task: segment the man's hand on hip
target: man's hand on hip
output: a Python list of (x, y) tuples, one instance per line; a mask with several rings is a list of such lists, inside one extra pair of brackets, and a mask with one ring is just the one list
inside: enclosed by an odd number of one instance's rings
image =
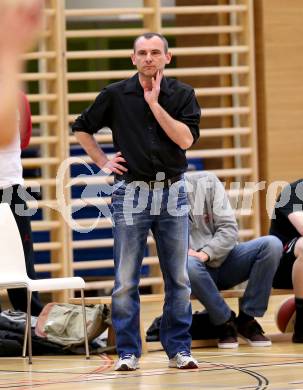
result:
[(120, 163), (126, 163), (126, 161), (122, 156), (121, 152), (117, 152), (114, 157), (106, 162), (101, 168), (106, 174), (109, 174), (113, 172), (120, 175), (121, 175), (129, 170), (123, 165)]

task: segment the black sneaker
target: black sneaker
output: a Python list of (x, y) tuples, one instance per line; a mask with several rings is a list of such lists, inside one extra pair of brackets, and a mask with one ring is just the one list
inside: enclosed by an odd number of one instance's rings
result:
[(292, 342), (295, 343), (303, 343), (302, 322), (303, 321), (298, 322), (295, 318), (294, 328), (294, 332), (292, 338)]
[(217, 325), (218, 341), (218, 348), (222, 348), (226, 349), (231, 348), (236, 348), (239, 346), (237, 336), (237, 330), (235, 322), (235, 313), (233, 312), (232, 311), (230, 319), (226, 322), (218, 326)]
[(237, 325), (238, 333), (242, 338), (248, 342), (248, 344), (254, 347), (264, 347), (271, 346), (272, 344), (270, 339), (264, 335), (264, 332), (262, 328), (258, 322), (254, 319), (243, 323), (238, 323)]
[(294, 343), (303, 343), (303, 334), (300, 334), (295, 332), (294, 334), (293, 332), (292, 341)]

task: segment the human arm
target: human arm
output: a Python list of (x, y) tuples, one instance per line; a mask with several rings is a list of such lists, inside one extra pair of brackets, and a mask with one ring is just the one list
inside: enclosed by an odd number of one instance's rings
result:
[(127, 168), (121, 164), (127, 161), (122, 157), (121, 152), (117, 152), (113, 158), (110, 160), (99, 146), (93, 135), (83, 131), (75, 131), (75, 136), (78, 141), (96, 165), (106, 173), (109, 174), (113, 172), (121, 175), (125, 172), (127, 172)]
[(19, 92), (19, 117), (20, 117), (19, 121), (20, 137), (21, 145), (21, 149), (24, 150), (29, 144), (32, 132), (31, 110), (29, 102), (26, 96), (23, 92)]
[(230, 204), (227, 194), (222, 184), (218, 178), (214, 176), (212, 197), (211, 201), (212, 205), (211, 211), (213, 220), (214, 230), (214, 234), (212, 238), (201, 250), (209, 255), (209, 260), (226, 257), (232, 248), (236, 245), (238, 237), (238, 228), (235, 216)]
[(288, 218), (291, 223), (302, 237), (303, 235), (303, 211), (297, 211), (290, 213), (288, 216)]
[[(273, 219), (272, 223), (276, 222), (275, 223), (275, 227), (276, 229), (281, 227), (283, 219), (285, 218), (285, 223), (287, 224), (286, 218), (290, 222), (294, 229), (302, 236), (303, 234), (303, 179), (300, 179), (297, 181), (289, 184), (284, 187), (279, 196), (276, 203), (275, 208), (272, 219)], [(283, 216), (282, 221), (281, 219), (277, 219), (277, 215)]]
[(148, 87), (146, 83), (143, 83), (144, 97), (150, 108), (155, 118), (161, 127), (170, 139), (177, 144), (180, 148), (184, 149), (188, 149), (192, 145), (194, 138), (190, 129), (186, 124), (181, 121), (175, 119), (159, 104), (158, 100), (160, 92), (160, 86), (163, 75), (162, 71), (158, 71), (156, 77), (157, 78), (152, 78), (151, 88)]
[(214, 260), (218, 260), (218, 258), (225, 258), (234, 247), (237, 243), (238, 233), (236, 222), (233, 218), (228, 217), (224, 216), (226, 217), (221, 218), (219, 223), (217, 224), (215, 233), (211, 240), (207, 244), (200, 249), (204, 252), (208, 255), (210, 261)]
[(189, 202), (191, 208), (190, 215), (190, 239), (191, 249), (196, 251), (202, 253), (202, 261), (205, 261), (206, 257), (202, 252), (209, 256), (209, 265), (214, 261), (217, 264), (223, 261), (231, 250), (236, 244), (238, 235), (238, 228), (234, 213), (231, 207), (225, 190), (222, 184), (214, 174), (207, 172), (197, 173), (187, 175), (187, 179), (191, 186), (191, 190), (188, 194)]
[(1, 3), (0, 26), (0, 99), (1, 103), (0, 108), (0, 122), (6, 126), (1, 126), (0, 133), (0, 145), (4, 146), (10, 143), (14, 139), (17, 126), (17, 116), (16, 118), (18, 94), (20, 86), (18, 75), (22, 69), (21, 54), (25, 52), (32, 44), (40, 28), (43, 2), (40, 0), (31, 0), (29, 1), (16, 1), (12, 2), (4, 1)]
[(17, 129), (17, 107), (16, 103), (17, 99), (18, 87), (17, 75), (20, 69), (18, 61), (16, 61), (15, 55), (11, 52), (0, 48), (0, 75), (1, 79), (0, 84), (0, 99), (1, 103), (0, 108), (0, 121), (1, 125), (0, 134), (0, 142), (1, 146), (5, 146), (11, 143), (15, 136)]
[(117, 152), (113, 158), (110, 160), (100, 147), (93, 135), (98, 132), (102, 127), (111, 127), (111, 119), (112, 115), (111, 110), (111, 96), (107, 88), (104, 88), (99, 94), (91, 105), (81, 113), (81, 114), (75, 121), (72, 126), (72, 129), (78, 141), (96, 165), (106, 173), (110, 175), (111, 171), (120, 175), (127, 171), (127, 168), (122, 163), (126, 163), (126, 161), (122, 156), (120, 152)]

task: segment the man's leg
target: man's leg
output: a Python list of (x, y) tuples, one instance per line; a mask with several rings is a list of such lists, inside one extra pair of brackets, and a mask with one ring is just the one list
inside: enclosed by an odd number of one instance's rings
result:
[(192, 314), (190, 299), (190, 285), (188, 277), (186, 255), (188, 242), (186, 239), (187, 217), (179, 218), (179, 222), (176, 217), (169, 217), (169, 219), (175, 219), (175, 223), (162, 219), (161, 223), (156, 225), (153, 229), (153, 233), (157, 243), (157, 247), (160, 264), (165, 284), (165, 300), (160, 330), (160, 339), (166, 352), (170, 358), (180, 351), (190, 351), (191, 339), (189, 332)]
[(249, 316), (263, 316), (267, 308), (269, 298), (271, 290), (273, 277), (278, 266), (282, 251), (282, 244), (280, 240), (273, 236), (265, 236), (250, 241), (238, 244), (231, 252), (223, 264), (220, 268), (218, 279), (218, 286), (220, 290), (230, 288), (247, 280), (249, 280), (243, 297), (241, 300), (240, 309)]
[[(147, 211), (140, 213), (129, 215), (132, 211), (132, 205), (127, 203), (125, 192), (125, 186), (121, 186), (117, 192), (113, 194), (112, 205), (113, 218), (114, 252), (115, 278), (115, 283), (112, 298), (112, 320), (116, 335), (117, 351), (119, 356), (134, 355), (138, 359), (141, 354), (140, 323), (139, 318), (140, 314), (139, 293), (138, 289), (142, 259), (143, 259), (146, 241), (150, 225), (150, 218)], [(130, 216), (133, 220), (130, 224)]]
[(256, 316), (262, 316), (267, 309), (273, 278), (279, 263), (282, 252), (282, 244), (279, 239), (273, 236), (266, 236), (237, 245), (231, 252), (226, 260), (220, 269), (220, 274), (218, 280), (219, 289), (227, 289), (247, 280), (249, 280), (243, 297), (240, 301), (240, 311), (237, 320), (238, 333), (247, 340), (248, 343), (253, 346), (270, 346), (271, 342), (265, 335), (261, 327), (254, 318)]
[(189, 256), (188, 261), (189, 276), (193, 295), (198, 299), (208, 312), (211, 322), (215, 325), (220, 325), (229, 320), (231, 316), (231, 310), (221, 295), (215, 282), (216, 280), (217, 269), (212, 269), (195, 257)]
[(303, 299), (303, 237), (302, 237), (297, 240), (297, 241), (295, 245), (294, 252), (296, 259), (293, 266), (292, 273), (292, 277), (294, 292), (296, 297), (299, 298)]
[[(34, 258), (32, 234), (30, 222), (30, 216), (22, 214), (21, 210), (28, 211), (25, 201), (19, 197), (18, 191), (22, 191), (22, 188), (18, 186), (14, 186), (13, 189), (10, 206), (18, 227), (23, 246), (26, 268), (28, 276), (32, 279), (36, 279), (36, 273), (34, 267)], [(27, 293), (26, 289), (20, 289), (8, 289), (8, 295), (11, 303), (15, 310), (26, 312), (27, 310)], [(42, 310), (43, 306), (40, 300), (38, 292), (32, 293), (31, 310), (32, 315), (38, 316)]]
[(303, 343), (303, 236), (296, 241), (294, 250), (294, 254), (296, 259), (293, 265), (292, 274), (292, 279), (295, 296), (296, 312), (296, 318), (295, 325), (294, 329), (293, 342)]
[[(218, 348), (237, 348), (238, 346), (237, 334), (235, 322), (235, 313), (233, 313), (221, 295), (215, 282), (218, 271), (218, 269), (208, 267), (197, 258), (189, 256), (189, 275), (193, 294), (202, 304), (206, 309), (209, 315), (211, 321), (216, 327), (216, 331), (218, 338)], [(201, 329), (201, 333), (203, 333), (203, 329)]]
[[(197, 362), (190, 356), (191, 338), (189, 331), (192, 319), (192, 312), (190, 298), (190, 285), (188, 275), (187, 259), (188, 247), (188, 217), (187, 213), (181, 213), (180, 208), (187, 205), (187, 196), (181, 181), (178, 194), (173, 190), (164, 189), (162, 207), (160, 215), (155, 218), (152, 229), (156, 242), (160, 264), (165, 284), (165, 299), (160, 329), (160, 340), (170, 360), (169, 366), (181, 368), (197, 368)], [(176, 209), (180, 211), (180, 215), (172, 215), (167, 206), (168, 203), (176, 205)]]

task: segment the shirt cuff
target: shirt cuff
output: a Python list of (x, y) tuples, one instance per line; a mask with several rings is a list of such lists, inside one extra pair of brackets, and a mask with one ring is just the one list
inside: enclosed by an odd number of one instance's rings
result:
[(198, 250), (199, 252), (201, 251), (205, 252), (208, 256), (209, 257), (207, 261), (207, 262), (212, 260), (213, 256), (213, 251), (211, 247), (207, 246), (206, 246), (204, 247), (203, 247)]

